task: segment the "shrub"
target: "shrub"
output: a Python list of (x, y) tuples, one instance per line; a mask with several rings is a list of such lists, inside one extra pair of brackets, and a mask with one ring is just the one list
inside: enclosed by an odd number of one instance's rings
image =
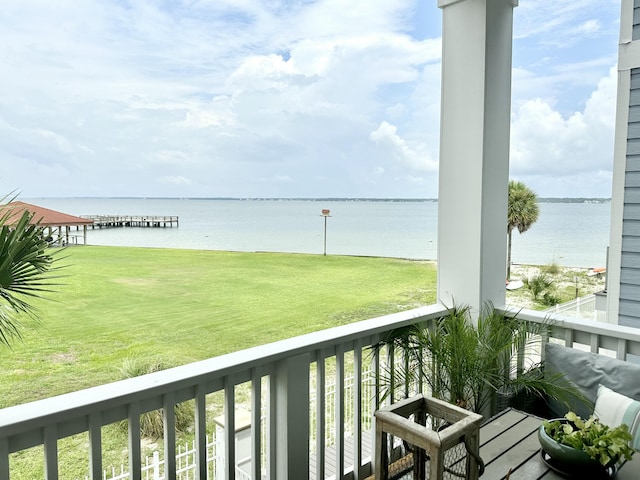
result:
[(553, 285), (553, 281), (544, 273), (540, 273), (529, 278), (525, 279), (525, 285), (531, 292), (534, 300), (538, 301), (541, 295), (548, 291)]
[[(120, 372), (123, 379), (131, 378), (160, 371), (171, 367), (158, 358), (150, 361), (144, 361), (138, 358), (128, 358), (123, 361)], [(142, 436), (154, 439), (162, 438), (164, 434), (164, 429), (163, 410), (159, 409), (145, 413), (140, 416), (140, 428)], [(194, 418), (194, 410), (193, 401), (177, 404), (175, 408), (175, 424), (177, 432), (186, 432), (190, 430), (193, 424)], [(123, 429), (128, 429), (128, 422), (124, 421), (120, 424)]]
[(556, 294), (552, 292), (546, 291), (548, 292), (544, 292), (541, 301), (544, 305), (549, 306), (553, 306), (557, 305), (561, 303), (561, 301), (560, 297)]
[(550, 264), (540, 267), (541, 272), (542, 272), (549, 275), (556, 275), (560, 273), (561, 269), (559, 265), (555, 262), (550, 263)]

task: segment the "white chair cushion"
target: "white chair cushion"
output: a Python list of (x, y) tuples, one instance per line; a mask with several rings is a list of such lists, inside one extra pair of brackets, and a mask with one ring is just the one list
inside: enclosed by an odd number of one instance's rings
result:
[(599, 385), (597, 395), (594, 411), (594, 415), (599, 419), (601, 423), (614, 428), (622, 424), (626, 424), (633, 438), (631, 445), (636, 450), (640, 449), (640, 401), (636, 401), (626, 396), (612, 390), (603, 385)]

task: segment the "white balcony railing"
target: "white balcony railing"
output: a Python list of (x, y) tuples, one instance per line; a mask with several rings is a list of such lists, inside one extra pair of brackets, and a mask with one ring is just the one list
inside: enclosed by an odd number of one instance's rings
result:
[[(363, 443), (370, 444), (372, 409), (379, 397), (379, 386), (374, 383), (369, 394), (363, 386), (363, 372), (372, 371), (375, 379), (385, 364), (394, 361), (394, 352), (372, 349), (390, 330), (421, 322), (431, 322), (446, 311), (442, 306), (433, 305), (285, 340), (140, 377), (0, 410), (0, 480), (10, 479), (12, 454), (36, 446), (42, 446), (45, 478), (51, 480), (60, 478), (59, 465), (59, 439), (80, 433), (87, 434), (88, 477), (101, 480), (103, 473), (102, 450), (102, 426), (125, 419), (129, 426), (128, 457), (129, 479), (141, 479), (142, 464), (140, 427), (140, 414), (162, 408), (165, 421), (164, 454), (164, 479), (177, 479), (174, 405), (189, 400), (195, 401), (195, 451), (198, 479), (213, 478), (212, 470), (207, 468), (207, 432), (213, 429), (210, 407), (213, 393), (222, 392), (225, 422), (223, 473), (225, 478), (238, 478), (235, 435), (235, 410), (240, 405), (251, 412), (250, 478), (314, 478), (363, 479), (372, 472), (372, 459), (363, 450)], [(558, 316), (551, 337), (562, 343), (627, 360), (640, 355), (640, 334), (637, 330)], [(545, 314), (521, 310), (518, 317), (533, 322), (545, 321)], [(335, 399), (333, 408), (327, 408), (325, 397), (330, 390)], [(351, 376), (352, 388), (345, 389), (345, 383)], [(266, 421), (260, 421), (261, 411), (266, 411)]]

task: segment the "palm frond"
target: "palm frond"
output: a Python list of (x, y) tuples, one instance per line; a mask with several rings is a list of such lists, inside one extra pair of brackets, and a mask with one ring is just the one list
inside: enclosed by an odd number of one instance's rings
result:
[(41, 298), (47, 293), (53, 291), (53, 287), (58, 284), (53, 281), (61, 276), (54, 274), (61, 268), (53, 264), (61, 258), (53, 252), (44, 238), (43, 229), (36, 223), (31, 223), (32, 215), (26, 210), (14, 223), (8, 224), (12, 218), (12, 210), (5, 206), (0, 212), (0, 344), (10, 345), (13, 340), (21, 338), (20, 332), (24, 325), (20, 320), (21, 316), (25, 315), (33, 320), (37, 320), (38, 312), (29, 300)]

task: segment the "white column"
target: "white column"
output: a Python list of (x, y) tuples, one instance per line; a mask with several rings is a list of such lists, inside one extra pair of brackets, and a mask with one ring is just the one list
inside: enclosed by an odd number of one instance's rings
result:
[(510, 126), (513, 9), (518, 0), (439, 0), (439, 7), (443, 9), (443, 39), (439, 192), (438, 271), (438, 297), (446, 306), (469, 305), (477, 312), (488, 300), (498, 307), (505, 304), (507, 229), (507, 209)]

